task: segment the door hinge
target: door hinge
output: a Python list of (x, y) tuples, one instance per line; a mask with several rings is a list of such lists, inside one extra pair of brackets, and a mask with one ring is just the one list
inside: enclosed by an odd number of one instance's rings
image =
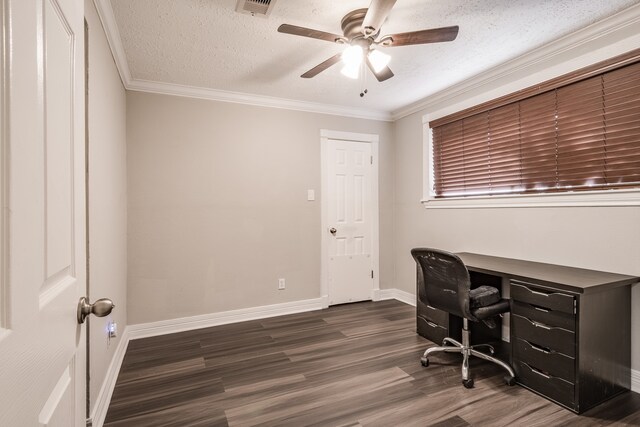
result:
[(374, 272), (375, 271), (371, 270), (371, 277), (373, 280), (374, 276)]

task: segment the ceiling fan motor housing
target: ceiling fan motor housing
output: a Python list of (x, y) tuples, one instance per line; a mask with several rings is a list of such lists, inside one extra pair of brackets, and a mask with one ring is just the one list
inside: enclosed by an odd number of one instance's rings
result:
[[(341, 22), (341, 26), (343, 33), (346, 38), (350, 40), (364, 37), (364, 33), (362, 25), (368, 9), (364, 8), (362, 9), (358, 9), (350, 12), (344, 16)], [(374, 34), (367, 35), (372, 40), (376, 38), (379, 33), (379, 30)]]

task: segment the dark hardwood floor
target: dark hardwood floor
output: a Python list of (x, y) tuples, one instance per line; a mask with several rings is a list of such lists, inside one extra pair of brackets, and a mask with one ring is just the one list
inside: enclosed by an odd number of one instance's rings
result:
[(105, 426), (278, 426), (433, 426), (446, 427), (479, 426), (609, 426), (640, 425), (640, 394), (630, 392), (613, 399), (581, 416), (576, 415), (519, 386), (509, 387), (502, 382), (503, 373), (498, 367), (477, 359), (472, 359), (471, 368), (475, 381), (475, 389), (465, 389), (461, 384), (460, 370), (461, 356), (454, 354), (440, 354), (430, 358), (430, 367), (423, 368), (419, 360), (423, 350), (434, 344), (415, 334), (415, 308), (393, 300), (336, 306), (325, 310), (233, 324), (131, 341), (127, 350), (107, 415)]

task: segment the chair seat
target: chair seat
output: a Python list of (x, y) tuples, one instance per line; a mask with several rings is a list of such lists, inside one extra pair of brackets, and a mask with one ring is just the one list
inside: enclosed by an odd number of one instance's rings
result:
[(500, 294), (498, 289), (494, 287), (484, 285), (477, 288), (471, 289), (469, 292), (470, 304), (470, 308), (476, 308), (488, 306), (497, 302), (500, 301)]
[(470, 310), (472, 314), (475, 318), (479, 320), (483, 320), (500, 314), (505, 313), (510, 311), (510, 307), (509, 300), (503, 299), (495, 303), (487, 306), (475, 308), (471, 308)]

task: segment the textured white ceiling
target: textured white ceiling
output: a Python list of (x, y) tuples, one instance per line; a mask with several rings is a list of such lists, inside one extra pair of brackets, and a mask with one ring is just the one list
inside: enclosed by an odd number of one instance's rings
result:
[(235, 12), (236, 0), (110, 0), (114, 13), (132, 78), (136, 80), (145, 80), (327, 104), (386, 111), (393, 111), (417, 101), (504, 62), (580, 29), (638, 3), (640, 0), (398, 0), (380, 34), (396, 33), (455, 25), (461, 28), (454, 42), (390, 48), (384, 50), (392, 56), (390, 67), (396, 76), (380, 84), (370, 73), (366, 79), (367, 96), (359, 98), (362, 82), (341, 76), (339, 63), (311, 79), (300, 79), (301, 74), (344, 48), (338, 44), (278, 33), (277, 26), (286, 23), (341, 34), (340, 21), (348, 11), (369, 6), (370, 0), (278, 0), (269, 18), (253, 17)]

